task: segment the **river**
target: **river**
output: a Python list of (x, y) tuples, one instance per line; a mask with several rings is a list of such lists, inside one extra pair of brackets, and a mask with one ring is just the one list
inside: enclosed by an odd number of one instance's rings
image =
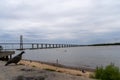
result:
[[(97, 66), (101, 66), (101, 65), (105, 66), (111, 63), (111, 62), (120, 67), (120, 46), (91, 46), (87, 47), (78, 47), (64, 48), (60, 48), (46, 49), (30, 50), (25, 50), (26, 53), (23, 55), (23, 59), (34, 60), (38, 61), (49, 62), (56, 63), (57, 59), (58, 61), (58, 63), (61, 64), (68, 66), (77, 67), (82, 67), (95, 68)], [(16, 53), (21, 53), (18, 51), (16, 51)]]

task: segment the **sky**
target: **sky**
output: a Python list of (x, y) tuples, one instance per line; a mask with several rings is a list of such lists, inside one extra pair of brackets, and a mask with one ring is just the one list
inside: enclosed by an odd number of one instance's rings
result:
[(64, 43), (85, 44), (90, 44), (103, 43), (120, 42), (120, 8), (120, 0), (51, 0), (4, 0), (0, 0), (0, 42), (8, 41), (13, 42), (19, 40), (20, 35), (24, 35), (23, 36), (24, 41), (28, 42), (32, 42), (32, 41), (36, 42), (59, 43)]

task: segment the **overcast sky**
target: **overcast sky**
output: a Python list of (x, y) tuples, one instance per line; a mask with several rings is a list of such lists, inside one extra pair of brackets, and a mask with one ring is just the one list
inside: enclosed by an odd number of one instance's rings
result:
[(18, 40), (20, 35), (24, 35), (24, 40), (44, 42), (71, 43), (87, 44), (98, 43), (118, 42), (120, 42), (120, 0), (51, 0), (4, 0), (0, 0), (0, 39), (1, 41), (6, 40)]

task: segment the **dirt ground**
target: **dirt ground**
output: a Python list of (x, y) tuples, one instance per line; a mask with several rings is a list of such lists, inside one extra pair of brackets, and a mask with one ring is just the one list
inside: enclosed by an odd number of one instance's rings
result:
[(45, 64), (34, 62), (29, 61), (21, 60), (19, 64), (17, 65), (13, 64), (7, 65), (9, 66), (4, 66), (6, 62), (4, 61), (0, 61), (0, 80), (94, 80), (92, 79), (91, 79), (86, 76), (84, 76), (89, 74), (90, 73), (86, 73), (85, 72), (83, 76), (82, 74), (84, 73), (79, 72), (80, 71), (74, 70), (66, 69), (53, 66)]

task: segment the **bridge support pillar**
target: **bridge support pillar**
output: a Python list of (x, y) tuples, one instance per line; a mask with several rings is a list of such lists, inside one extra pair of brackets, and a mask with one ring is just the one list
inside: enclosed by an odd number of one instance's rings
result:
[(37, 49), (39, 49), (39, 44), (37, 44)]
[(52, 48), (54, 48), (54, 44), (52, 44)]
[(45, 44), (45, 48), (47, 48), (47, 44)]
[(43, 48), (43, 44), (41, 44), (41, 50)]
[(34, 44), (32, 44), (32, 50), (34, 48)]
[(20, 35), (20, 47), (21, 51), (23, 48), (23, 37), (24, 36)]

